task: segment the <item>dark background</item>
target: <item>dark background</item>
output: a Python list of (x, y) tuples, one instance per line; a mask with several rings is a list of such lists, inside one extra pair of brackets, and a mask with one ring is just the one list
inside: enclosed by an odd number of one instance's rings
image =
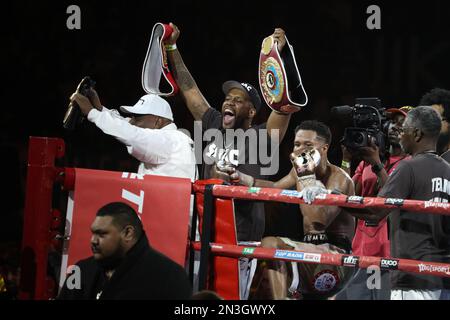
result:
[[(257, 84), (258, 58), (262, 39), (272, 33), (275, 27), (283, 27), (294, 48), (304, 84), (310, 100), (308, 106), (292, 118), (289, 131), (282, 146), (280, 175), (286, 174), (290, 165), (286, 159), (292, 146), (293, 129), (302, 119), (319, 119), (331, 126), (335, 139), (330, 152), (330, 162), (339, 163), (341, 155), (338, 142), (344, 127), (341, 121), (330, 118), (329, 109), (332, 105), (353, 104), (356, 97), (380, 96), (383, 106), (416, 105), (424, 93), (434, 87), (450, 88), (450, 57), (448, 6), (445, 1), (351, 1), (347, 0), (303, 1), (124, 1), (117, 3), (109, 1), (12, 1), (2, 3), (2, 98), (0, 113), (0, 142), (3, 190), (0, 229), (0, 249), (18, 247), (20, 243), (25, 191), (28, 136), (63, 137), (66, 143), (66, 157), (61, 165), (99, 169), (134, 171), (137, 165), (120, 143), (103, 134), (90, 123), (85, 123), (72, 133), (64, 132), (61, 125), (69, 97), (83, 76), (89, 75), (97, 81), (97, 90), (104, 105), (115, 108), (121, 105), (132, 105), (144, 94), (141, 84), (141, 71), (152, 27), (157, 22), (175, 22), (181, 30), (178, 46), (188, 67), (211, 106), (220, 108), (223, 98), (221, 83), (231, 79)], [(193, 130), (193, 119), (179, 97), (170, 98), (177, 126)], [(68, 30), (66, 9), (72, 3), (81, 7), (81, 30)], [(372, 3), (381, 7), (381, 30), (368, 30), (366, 9)], [(270, 110), (267, 106), (258, 116), (257, 123), (267, 119)], [(2, 259), (10, 259), (2, 253)]]

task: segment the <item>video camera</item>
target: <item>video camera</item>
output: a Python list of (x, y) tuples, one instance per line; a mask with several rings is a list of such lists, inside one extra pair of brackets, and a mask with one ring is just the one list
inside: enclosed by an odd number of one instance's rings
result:
[[(80, 108), (76, 102), (70, 102), (67, 110), (63, 120), (63, 127), (68, 130), (71, 131), (75, 129), (76, 125), (82, 121), (81, 112)], [(95, 85), (95, 81), (88, 76), (87, 76), (82, 79), (77, 88), (76, 92), (81, 94), (89, 98), (89, 92), (92, 87), (93, 89)]]
[(360, 148), (369, 146), (370, 139), (374, 138), (375, 142), (379, 146), (380, 153), (385, 153), (384, 152), (388, 146), (388, 133), (389, 123), (386, 116), (385, 108), (381, 108), (381, 102), (379, 98), (356, 98), (354, 107), (348, 106), (338, 106), (331, 108), (331, 112), (332, 116), (343, 119), (351, 117), (353, 125), (352, 127), (345, 128), (344, 135), (341, 143), (350, 151), (355, 151)]

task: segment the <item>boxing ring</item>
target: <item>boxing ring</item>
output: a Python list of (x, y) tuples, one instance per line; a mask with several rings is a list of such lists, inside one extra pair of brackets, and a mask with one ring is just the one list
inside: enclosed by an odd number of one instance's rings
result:
[[(56, 296), (59, 279), (53, 279), (48, 273), (49, 255), (51, 251), (60, 253), (66, 266), (89, 255), (89, 221), (83, 213), (87, 207), (80, 207), (84, 200), (94, 206), (95, 202), (116, 201), (121, 197), (126, 200), (139, 198), (139, 190), (146, 195), (145, 201), (132, 203), (142, 218), (145, 229), (150, 231), (150, 244), (180, 264), (188, 260), (191, 281), (193, 277), (195, 251), (200, 252), (199, 289), (214, 290), (225, 299), (239, 299), (239, 258), (271, 259), (304, 263), (364, 268), (376, 266), (383, 270), (394, 270), (440, 277), (450, 277), (450, 264), (384, 257), (359, 256), (343, 254), (320, 253), (264, 248), (251, 245), (239, 245), (237, 241), (232, 199), (284, 202), (299, 204), (304, 203), (300, 193), (294, 190), (286, 190), (225, 185), (222, 180), (199, 180), (192, 184), (188, 179), (183, 179), (153, 176), (137, 177), (132, 174), (73, 168), (62, 168), (55, 166), (55, 161), (64, 157), (64, 143), (61, 139), (30, 137), (21, 263), (21, 281), (19, 299), (48, 299)], [(314, 200), (313, 205), (336, 205), (347, 207), (402, 208), (422, 214), (450, 215), (450, 204), (416, 200), (364, 197), (328, 194), (320, 196)], [(55, 208), (54, 193), (55, 185), (73, 193), (64, 216), (62, 208)], [(100, 180), (109, 188), (116, 184), (121, 193), (114, 198), (104, 187), (97, 187), (95, 197), (80, 187), (82, 179), (86, 179), (86, 185), (91, 186)], [(194, 194), (194, 208), (191, 220), (191, 229), (188, 237), (190, 195)], [(84, 220), (80, 227), (88, 229), (83, 233), (75, 233), (77, 220)], [(87, 247), (71, 254), (72, 247), (81, 244)], [(194, 241), (197, 228), (197, 217), (199, 222), (200, 241)], [(68, 220), (71, 224), (71, 234), (67, 234)], [(123, 192), (126, 188), (134, 198)], [(85, 192), (87, 201), (81, 198)], [(65, 220), (65, 232), (62, 225)], [(94, 211), (89, 218), (93, 219)], [(60, 267), (63, 274), (65, 269)]]

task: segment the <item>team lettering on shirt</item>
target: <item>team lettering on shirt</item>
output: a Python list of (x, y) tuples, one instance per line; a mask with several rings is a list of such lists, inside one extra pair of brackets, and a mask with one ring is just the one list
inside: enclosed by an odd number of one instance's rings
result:
[[(450, 184), (449, 180), (439, 177), (437, 177), (432, 179), (432, 193), (438, 192), (443, 193), (444, 193), (450, 196)], [(445, 203), (448, 202), (448, 197), (443, 198), (439, 197), (435, 197), (432, 199), (430, 199), (430, 201), (437, 202), (441, 202)]]

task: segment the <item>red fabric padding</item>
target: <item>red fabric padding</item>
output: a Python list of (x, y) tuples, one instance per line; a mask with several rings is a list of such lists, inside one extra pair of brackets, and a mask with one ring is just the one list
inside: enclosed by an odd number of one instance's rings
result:
[[(212, 259), (212, 265), (214, 277), (208, 284), (209, 289), (213, 290), (226, 300), (240, 300), (239, 289), (239, 262), (237, 259), (226, 257), (214, 256)], [(233, 245), (237, 244), (236, 232), (233, 205), (232, 200), (215, 198), (215, 213), (214, 228), (211, 241)], [(203, 214), (204, 194), (199, 192), (196, 198), (197, 209), (199, 214), (199, 230), (201, 230)], [(204, 186), (207, 184), (222, 183), (222, 180), (203, 180), (195, 182), (194, 191), (197, 187)]]
[[(150, 175), (140, 176), (134, 174), (118, 172), (82, 169), (77, 168), (74, 195), (74, 205), (71, 226), (71, 232), (68, 250), (68, 265), (73, 264), (79, 260), (92, 255), (90, 248), (90, 227), (99, 208), (108, 203), (118, 201), (124, 202), (133, 207), (140, 216), (151, 246), (158, 250), (182, 266), (185, 264), (190, 205), (191, 185), (190, 179), (167, 177)], [(135, 201), (130, 200), (130, 193), (135, 195)], [(142, 199), (141, 206), (137, 203)]]

